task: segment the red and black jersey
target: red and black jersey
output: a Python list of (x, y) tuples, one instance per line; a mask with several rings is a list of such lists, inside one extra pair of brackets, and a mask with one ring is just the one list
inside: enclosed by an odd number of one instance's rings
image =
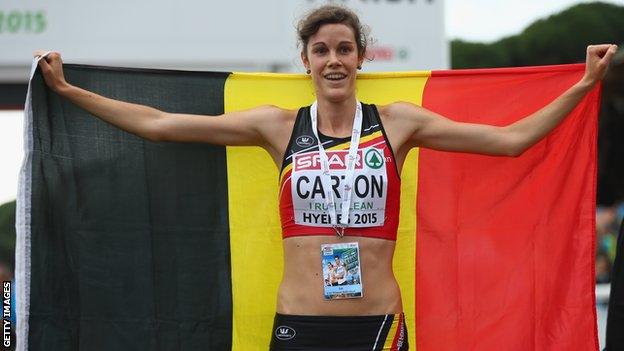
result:
[[(358, 148), (350, 208), (349, 225), (345, 230), (345, 235), (381, 238), (389, 240), (396, 240), (399, 217), (400, 191), (400, 179), (394, 155), (382, 125), (377, 109), (375, 105), (362, 104), (363, 117), (360, 141)], [(321, 168), (317, 141), (312, 129), (309, 106), (299, 110), (288, 146), (284, 158), (280, 174), (280, 194), (279, 203), (283, 238), (304, 235), (336, 235), (331, 223), (321, 177)], [(337, 205), (340, 206), (340, 191), (344, 178), (344, 174), (351, 138), (334, 138), (317, 133), (328, 157), (330, 168), (331, 185)], [(341, 208), (336, 208), (337, 213), (341, 213)]]

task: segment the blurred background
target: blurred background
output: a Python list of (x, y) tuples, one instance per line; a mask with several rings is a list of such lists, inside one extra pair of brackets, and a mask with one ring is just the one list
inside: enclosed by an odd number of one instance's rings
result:
[[(13, 280), (15, 233), (15, 201), (19, 169), (22, 157), (22, 116), (32, 52), (37, 49), (52, 49), (62, 53), (65, 62), (98, 65), (165, 68), (189, 70), (232, 71), (303, 72), (295, 35), (296, 22), (307, 10), (327, 2), (319, 0), (205, 1), (194, 0), (181, 3), (171, 0), (90, 2), (74, 0), (44, 2), (32, 0), (3, 0), (0, 4), (0, 214), (0, 276), (5, 280)], [(539, 65), (583, 62), (587, 44), (614, 43), (624, 47), (624, 1), (526, 0), (521, 2), (505, 0), (342, 0), (337, 2), (353, 8), (370, 28), (373, 44), (369, 53), (373, 61), (365, 63), (364, 71), (395, 71)], [(596, 229), (597, 233), (596, 258), (597, 306), (600, 341), (603, 345), (610, 278), (619, 226), (624, 216), (624, 50), (620, 49), (604, 82), (599, 125), (599, 155)]]

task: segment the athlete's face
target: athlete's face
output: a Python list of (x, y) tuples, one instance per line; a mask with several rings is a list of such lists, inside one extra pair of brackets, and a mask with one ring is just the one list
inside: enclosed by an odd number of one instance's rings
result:
[(315, 87), (317, 99), (327, 99), (331, 101), (338, 101), (350, 98), (355, 95), (355, 86), (357, 67), (361, 65), (363, 58), (358, 52), (353, 30), (349, 26), (342, 24), (325, 24), (308, 40), (307, 52), (302, 52), (302, 60), (306, 69), (310, 70)]

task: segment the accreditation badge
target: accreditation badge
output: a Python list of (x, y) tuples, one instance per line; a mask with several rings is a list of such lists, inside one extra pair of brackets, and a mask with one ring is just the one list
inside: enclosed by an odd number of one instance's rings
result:
[(359, 298), (363, 297), (359, 251), (359, 246), (357, 242), (351, 243), (321, 244), (321, 259), (323, 274), (324, 298), (328, 300), (354, 298)]

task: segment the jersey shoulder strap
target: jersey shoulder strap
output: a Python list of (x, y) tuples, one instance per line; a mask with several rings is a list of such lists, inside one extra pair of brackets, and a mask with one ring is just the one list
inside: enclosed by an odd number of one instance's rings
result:
[(318, 148), (316, 139), (311, 129), (310, 110), (310, 106), (306, 106), (299, 109), (287, 147), (285, 151), (280, 173), (292, 162), (292, 155), (302, 151), (314, 150)]

